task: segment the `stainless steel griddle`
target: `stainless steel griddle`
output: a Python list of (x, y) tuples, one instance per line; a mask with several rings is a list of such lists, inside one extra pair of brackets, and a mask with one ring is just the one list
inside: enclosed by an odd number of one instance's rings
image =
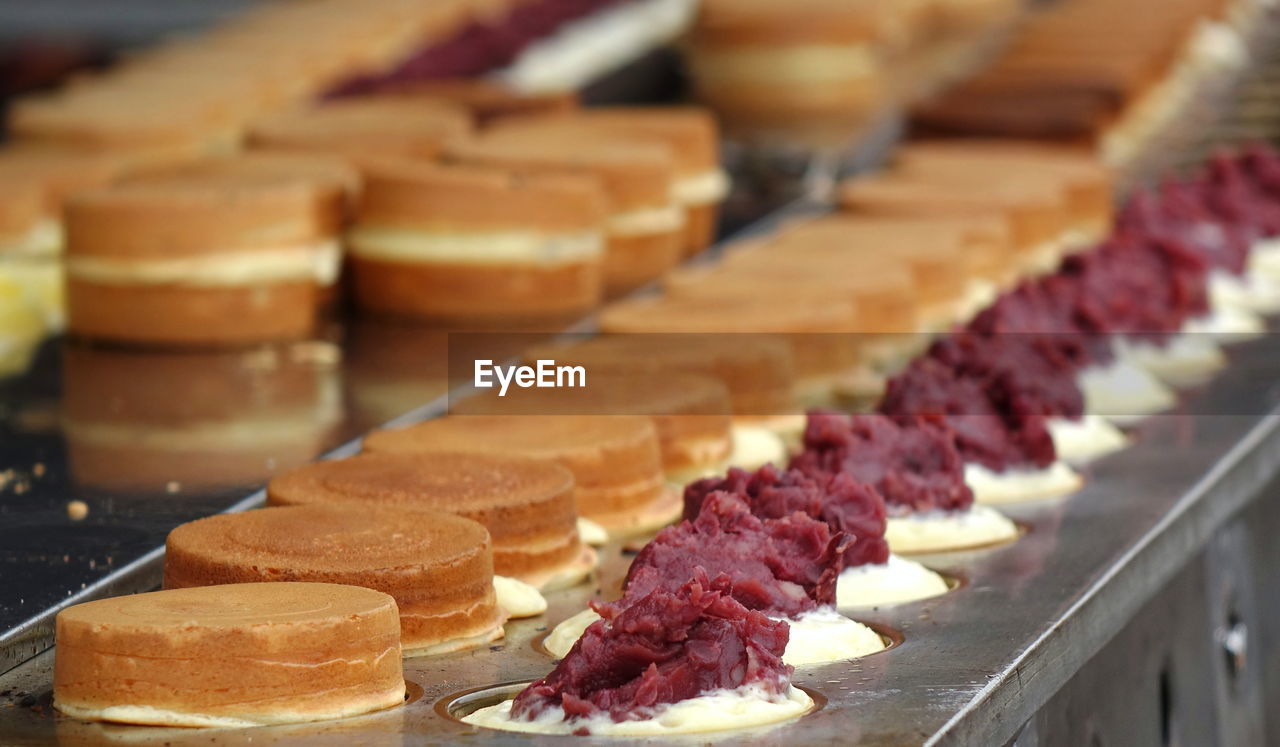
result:
[[(1280, 744), (1280, 557), (1280, 376), (1280, 337), (1231, 347), (1229, 368), (1200, 389), (1186, 393), (1176, 411), (1140, 423), (1132, 447), (1089, 468), (1086, 489), (1069, 499), (1007, 508), (1026, 531), (1014, 545), (920, 558), (956, 581), (956, 590), (933, 600), (849, 613), (881, 630), (893, 648), (857, 661), (800, 669), (795, 681), (815, 694), (823, 707), (797, 721), (760, 731), (681, 740), (691, 742), (1040, 745)], [(527, 737), (474, 729), (452, 719), (449, 714), (485, 703), (550, 670), (554, 662), (536, 646), (540, 635), (595, 596), (614, 594), (630, 558), (619, 546), (606, 547), (596, 584), (552, 594), (547, 615), (509, 624), (506, 639), (484, 649), (405, 662), (411, 702), (383, 713), (327, 723), (233, 731), (156, 729), (88, 724), (61, 717), (51, 709), (52, 618), (57, 609), (76, 601), (155, 588), (164, 534), (176, 524), (220, 511), (250, 509), (263, 501), (250, 482), (200, 490), (164, 484), (128, 494), (102, 490), (76, 480), (63, 427), (63, 341), (52, 340), (25, 376), (0, 385), (0, 744), (334, 744), (527, 743)], [(1200, 159), (1207, 145), (1280, 131), (1280, 99), (1276, 98), (1277, 57), (1244, 80), (1218, 81), (1205, 100), (1224, 103), (1217, 117), (1183, 119), (1178, 134), (1135, 170), (1133, 182)], [(375, 424), (360, 412), (353, 371), (360, 361), (348, 340), (345, 359), (333, 373), (343, 384), (345, 415), (314, 445), (341, 457), (359, 450), (353, 439)], [(396, 420), (403, 424), (439, 413), (442, 399)], [(83, 499), (90, 512), (82, 521), (69, 520), (66, 505)], [(876, 142), (868, 161), (883, 156), (886, 142)], [(410, 395), (401, 398), (404, 411), (422, 402)], [(1273, 32), (1256, 45), (1275, 50)], [(884, 138), (892, 140), (898, 123), (888, 122)], [(802, 202), (789, 212), (813, 210)]]
[[(1280, 388), (1280, 338), (1267, 338), (1231, 349), (1231, 366), (1202, 389), (1186, 396), (1175, 413), (1152, 417), (1136, 428), (1134, 446), (1087, 469), (1086, 489), (1068, 499), (1011, 507), (1007, 511), (1026, 529), (1019, 541), (999, 548), (922, 557), (923, 561), (959, 581), (956, 590), (931, 600), (851, 613), (881, 630), (896, 646), (860, 660), (798, 669), (795, 680), (825, 700), (822, 709), (791, 723), (749, 734), (727, 734), (718, 740), (772, 744), (835, 742), (872, 744), (937, 743), (1000, 744), (1011, 740), (1147, 603), (1198, 555), (1216, 532), (1255, 502), (1276, 501), (1264, 488), (1280, 471)], [(528, 738), (472, 728), (449, 718), (449, 711), (474, 707), (512, 689), (473, 693), (546, 674), (554, 663), (535, 644), (548, 627), (581, 609), (591, 596), (614, 594), (630, 557), (617, 545), (602, 549), (604, 561), (597, 584), (550, 594), (551, 609), (543, 617), (510, 623), (506, 640), (479, 650), (405, 662), (414, 697), (404, 707), (370, 716), (319, 724), (229, 732), (156, 729), (87, 724), (53, 714), (50, 704), (51, 650), (0, 677), (0, 690), (24, 693), (11, 708), (0, 707), (0, 731), (6, 742), (90, 744), (108, 740), (147, 744), (255, 743), (395, 744), (433, 742), (516, 743)]]

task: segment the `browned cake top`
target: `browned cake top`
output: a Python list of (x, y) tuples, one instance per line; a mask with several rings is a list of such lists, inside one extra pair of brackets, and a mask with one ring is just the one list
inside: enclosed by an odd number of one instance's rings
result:
[[(484, 526), (492, 543), (492, 557), (486, 542), (484, 556), (485, 574), (517, 575), (530, 569), (563, 562), (565, 555), (578, 552), (575, 476), (567, 469), (549, 461), (460, 453), (456, 447), (447, 452), (423, 453), (366, 453), (349, 459), (311, 464), (274, 478), (268, 486), (268, 502), (277, 505), (322, 504), (356, 505), (360, 510), (377, 507), (421, 519), (421, 512), (448, 512)], [(433, 578), (458, 586), (481, 575), (476, 562), (456, 562), (428, 570)], [(378, 588), (390, 587), (395, 581), (382, 580)]]
[(663, 376), (679, 373), (691, 373), (710, 376), (725, 384), (732, 396), (735, 415), (763, 414), (794, 410), (792, 395), (795, 373), (795, 363), (791, 346), (777, 335), (676, 333), (672, 334), (608, 334), (567, 345), (547, 344), (526, 349), (523, 356), (526, 360), (551, 359), (560, 364), (582, 365), (593, 374), (606, 372)]
[(771, 301), (767, 298), (738, 299), (666, 296), (634, 299), (611, 304), (600, 313), (600, 328), (607, 333), (762, 333), (843, 332), (857, 330), (856, 313), (852, 301), (842, 303), (826, 299), (811, 303), (802, 303), (793, 298)]
[(0, 239), (25, 238), (26, 234), (38, 223), (45, 213), (45, 191), (38, 185), (27, 180), (16, 177), (10, 177), (0, 174)]
[(802, 0), (798, 2), (782, 3), (772, 0), (711, 0), (703, 3), (692, 35), (696, 43), (732, 45), (853, 43), (879, 40), (889, 34), (899, 19), (895, 15), (894, 3), (862, 2), (855, 0)]
[(237, 251), (250, 251), (309, 243), (332, 235), (341, 225), (343, 197), (337, 190), (317, 183), (270, 174), (226, 173), (158, 176), (79, 192), (70, 200), (66, 214), (67, 254), (147, 258), (176, 258)]
[[(374, 432), (364, 440), (365, 449), (374, 452), (464, 452), (485, 454), (506, 453), (543, 459), (559, 459), (614, 448), (653, 438), (653, 427), (649, 419), (641, 416), (515, 416), (459, 415), (435, 419), (405, 429)], [(464, 461), (458, 460), (457, 474), (465, 474), (469, 464), (493, 464), (493, 462), (476, 462), (477, 456)], [(451, 459), (437, 457), (442, 465)]]
[(606, 135), (588, 136), (580, 132), (546, 131), (530, 128), (490, 131), (479, 137), (450, 144), (446, 150), (446, 158), (458, 162), (483, 164), (536, 173), (564, 173), (593, 175), (602, 182), (613, 212), (657, 207), (670, 203), (675, 164), (670, 148), (656, 143), (635, 141)]
[(274, 151), (249, 151), (229, 156), (211, 157), (172, 164), (166, 164), (138, 171), (134, 179), (168, 176), (232, 176), (242, 175), (270, 178), (274, 177), (308, 182), (330, 191), (352, 197), (360, 193), (361, 179), (359, 172), (340, 157), (302, 152)]
[(378, 161), (364, 165), (365, 187), (358, 209), (359, 223), (382, 227), (403, 227), (440, 230), (481, 230), (581, 231), (601, 228), (609, 207), (600, 193), (600, 180), (586, 174), (522, 174), (508, 169), (474, 165), (429, 165)]
[(686, 107), (615, 107), (583, 109), (555, 117), (521, 117), (503, 121), (496, 126), (502, 130), (537, 130), (567, 132), (606, 133), (643, 142), (659, 143), (671, 149), (677, 171), (682, 174), (698, 174), (717, 167), (719, 163), (717, 130), (715, 121), (708, 110), (690, 106)]
[[(366, 438), (366, 449), (391, 453), (366, 453), (348, 459), (324, 461), (305, 466), (273, 479), (268, 489), (270, 502), (281, 504), (348, 501), (466, 513), (544, 504), (572, 492), (573, 476), (562, 467), (545, 461), (464, 452), (470, 444), (484, 443), (483, 433), (469, 443), (466, 437), (437, 439), (410, 428), (402, 431), (383, 431)], [(430, 448), (443, 443), (444, 450)], [(406, 454), (397, 452), (437, 452)]]
[(463, 110), (445, 103), (410, 99), (377, 98), (370, 100), (342, 100), (317, 107), (279, 115), (259, 122), (249, 129), (249, 144), (255, 147), (334, 153), (362, 157), (379, 154), (394, 154), (413, 157), (434, 157), (448, 140), (466, 135), (471, 129), (470, 116)]
[[(106, 154), (80, 153), (50, 148), (16, 148), (12, 147), (0, 152), (0, 183), (12, 180), (25, 182), (42, 189), (45, 199), (43, 210), (54, 217), (59, 216), (64, 200), (77, 191), (106, 184), (121, 174), (126, 165), (122, 159)], [(6, 198), (0, 205), (0, 211), (8, 207)]]
[(196, 556), (207, 562), (230, 563), (259, 568), (276, 568), (286, 572), (356, 573), (404, 568), (432, 569), (468, 565), (475, 557), (489, 553), (489, 536), (484, 527), (474, 521), (442, 512), (405, 511), (394, 508), (344, 505), (307, 505), (266, 508), (242, 513), (223, 514), (184, 524), (171, 531), (166, 544), (169, 553), (184, 557)]
[(504, 396), (479, 396), (460, 401), (453, 406), (453, 413), (466, 414), (569, 415), (701, 415), (728, 414), (730, 410), (729, 394), (723, 383), (711, 377), (678, 373), (661, 377), (615, 373), (602, 373), (589, 376), (584, 388), (538, 388), (511, 390)]
[[(59, 633), (65, 628), (136, 633), (147, 631), (162, 631), (179, 638), (186, 630), (192, 639), (208, 639), (248, 629), (335, 624), (347, 619), (379, 616), (389, 611), (398, 629), (394, 600), (387, 594), (365, 588), (345, 585), (289, 582), (265, 584), (240, 584), (173, 590), (115, 597), (88, 602), (65, 609), (58, 614)], [(144, 648), (145, 640), (138, 640), (139, 647)]]
[(483, 124), (496, 118), (515, 115), (561, 113), (578, 109), (578, 99), (574, 92), (524, 93), (484, 79), (448, 79), (398, 82), (379, 87), (377, 96), (401, 96), (444, 101), (468, 110), (478, 124)]

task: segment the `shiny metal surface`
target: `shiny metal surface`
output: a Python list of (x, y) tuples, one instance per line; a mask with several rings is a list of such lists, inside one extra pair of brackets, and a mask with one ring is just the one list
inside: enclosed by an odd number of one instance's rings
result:
[(99, 596), (140, 591), (156, 586), (159, 550), (168, 531), (180, 523), (227, 509), (255, 489), (273, 472), (304, 462), (370, 428), (359, 409), (348, 405), (339, 349), (332, 342), (318, 341), (232, 353), (167, 354), (97, 348), (56, 339), (47, 341), (34, 362), (23, 375), (0, 381), (0, 618), (0, 671), (17, 664), (52, 644), (51, 610)]
[[(724, 735), (720, 740), (764, 743), (999, 744), (1011, 741), (1044, 704), (1204, 547), (1213, 533), (1252, 502), (1275, 499), (1259, 492), (1280, 469), (1280, 420), (1274, 412), (1280, 395), (1272, 383), (1280, 379), (1279, 339), (1272, 338), (1233, 348), (1231, 366), (1202, 389), (1187, 396), (1177, 412), (1142, 422), (1134, 446), (1089, 468), (1086, 489), (1069, 499), (1007, 509), (1029, 531), (1012, 545), (987, 550), (926, 556), (925, 562), (966, 582), (944, 597), (880, 609), (849, 611), (856, 618), (901, 632), (902, 645), (856, 661), (801, 668), (795, 680), (828, 699), (825, 707), (798, 720), (756, 733)], [(466, 690), (538, 677), (550, 670), (553, 661), (534, 648), (534, 640), (552, 624), (580, 609), (589, 597), (615, 590), (629, 559), (618, 547), (610, 547), (597, 583), (553, 594), (546, 616), (510, 624), (505, 641), (480, 650), (406, 662), (406, 675), (423, 693), (407, 706), (370, 716), (330, 723), (229, 732), (166, 730), (86, 724), (55, 715), (49, 706), (51, 651), (0, 677), (0, 691), (20, 691), (13, 708), (0, 707), (0, 731), (9, 742), (91, 744), (107, 740), (176, 745), (252, 741), (256, 744), (395, 744), (432, 742), (513, 743), (527, 738), (474, 729), (441, 715), (442, 701)]]

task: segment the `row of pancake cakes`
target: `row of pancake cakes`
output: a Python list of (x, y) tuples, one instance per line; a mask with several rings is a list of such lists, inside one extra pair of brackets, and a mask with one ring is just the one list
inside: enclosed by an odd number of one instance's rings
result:
[(67, 327), (77, 337), (151, 347), (230, 346), (306, 338), (343, 282), (363, 314), (426, 321), (451, 328), (551, 329), (587, 314), (605, 299), (652, 281), (710, 242), (728, 182), (719, 165), (717, 129), (709, 114), (693, 107), (579, 110), (571, 95), (520, 96), (480, 82), (448, 81), (418, 86), (408, 92), (335, 100), (261, 120), (248, 130), (248, 151), (233, 156), (139, 164), (113, 156), (31, 148), (0, 151), (0, 229), (5, 255), (65, 256)]
[[(794, 718), (812, 708), (812, 699), (790, 679), (795, 669), (875, 653), (886, 641), (846, 612), (945, 594), (946, 581), (905, 554), (996, 547), (1018, 540), (1018, 528), (991, 503), (1062, 498), (1082, 485), (1074, 467), (1128, 446), (1123, 426), (1174, 405), (1177, 387), (1209, 377), (1225, 363), (1223, 348), (1260, 332), (1260, 315), (1280, 310), (1280, 156), (1259, 147), (1219, 156), (1200, 172), (1136, 194), (1105, 220), (1084, 207), (1102, 174), (1076, 155), (1011, 144), (909, 147), (894, 178), (922, 169), (951, 190), (921, 187), (934, 211), (972, 212), (980, 198), (948, 181), (966, 159), (980, 159), (995, 185), (982, 216), (1010, 233), (1006, 272), (966, 272), (964, 285), (927, 307), (931, 327), (949, 331), (921, 344), (916, 334), (874, 338), (883, 383), (874, 415), (813, 412), (806, 417), (773, 406), (771, 360), (826, 362), (831, 337), (870, 344), (859, 335), (614, 335), (559, 348), (564, 360), (628, 362), (633, 379), (613, 386), (636, 415), (514, 415), (489, 410), (496, 398), (477, 398), (477, 409), (367, 436), (361, 456), (307, 465), (271, 480), (266, 509), (199, 520), (175, 529), (167, 544), (164, 592), (90, 602), (59, 614), (54, 703), (67, 715), (126, 723), (231, 726), (312, 720), (361, 713), (402, 702), (401, 654), (435, 655), (495, 640), (509, 617), (543, 614), (546, 592), (571, 586), (593, 574), (600, 544), (659, 532), (638, 551), (620, 597), (556, 623), (544, 647), (561, 662), (514, 698), (465, 716), (468, 723), (520, 731), (643, 735), (731, 728)], [(868, 196), (881, 177), (842, 189), (848, 212), (782, 230), (741, 250), (764, 257), (784, 246), (795, 264), (814, 268), (798, 286), (827, 306), (820, 278), (836, 275), (833, 243), (797, 244), (788, 234), (849, 232), (847, 271), (864, 261), (855, 248), (872, 204), (903, 206), (897, 191), (877, 204)], [(707, 409), (656, 403), (693, 388), (675, 375), (713, 374)], [(553, 410), (565, 389), (515, 398), (532, 413)], [(687, 303), (672, 295), (639, 303), (656, 306)], [(870, 374), (857, 380), (860, 395), (876, 387)]]

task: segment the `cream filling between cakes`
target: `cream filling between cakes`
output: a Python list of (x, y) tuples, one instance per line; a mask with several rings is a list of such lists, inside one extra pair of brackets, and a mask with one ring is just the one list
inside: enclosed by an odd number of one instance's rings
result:
[[(770, 619), (787, 621), (790, 628), (789, 640), (782, 659), (785, 663), (795, 666), (853, 659), (883, 650), (885, 646), (884, 640), (870, 627), (844, 616), (833, 607), (820, 607), (805, 612), (793, 619), (774, 617)], [(544, 640), (542, 646), (557, 659), (566, 656), (588, 627), (601, 618), (594, 610), (587, 609), (559, 623)]]
[(662, 736), (735, 730), (756, 727), (787, 720), (803, 715), (813, 708), (813, 700), (804, 691), (791, 685), (785, 694), (775, 696), (768, 693), (759, 685), (748, 685), (736, 689), (711, 691), (696, 697), (654, 708), (649, 719), (617, 722), (606, 716), (568, 720), (561, 708), (549, 708), (532, 721), (513, 718), (511, 714), (512, 700), (480, 709), (462, 718), (465, 723), (498, 730), (531, 733), (567, 735), (584, 729), (594, 736)]
[[(54, 705), (57, 710), (71, 717), (85, 720), (156, 726), (241, 728), (268, 725), (300, 723), (349, 717), (398, 705), (404, 701), (405, 687), (403, 682), (397, 687), (376, 695), (365, 695), (360, 703), (352, 703), (321, 712), (308, 711), (302, 712), (291, 711), (286, 707), (274, 709), (270, 713), (236, 716), (222, 716), (142, 705), (128, 704), (107, 706), (99, 708), (73, 704), (55, 699)], [(299, 693), (299, 697), (310, 696), (314, 693)], [(395, 651), (390, 649), (384, 656)]]
[(1079, 465), (1122, 449), (1128, 445), (1128, 437), (1114, 425), (1101, 416), (1086, 414), (1075, 420), (1058, 417), (1048, 419), (1046, 425), (1052, 438), (1058, 458), (1062, 461), (1072, 465)]
[(607, 219), (606, 230), (607, 235), (613, 237), (630, 237), (673, 232), (682, 229), (686, 222), (686, 214), (682, 205), (673, 203), (667, 205), (637, 209), (614, 214)]
[(907, 554), (969, 549), (1011, 541), (1018, 536), (1017, 526), (1005, 516), (989, 506), (973, 505), (968, 510), (956, 512), (936, 511), (913, 513), (888, 519), (885, 536), (893, 552)]
[(14, 313), (25, 320), (30, 312), (35, 312), (42, 318), (44, 330), (36, 330), (32, 333), (38, 336), (45, 330), (60, 331), (65, 325), (63, 270), (62, 263), (56, 258), (18, 256), (14, 257), (0, 257), (0, 336), (13, 331), (13, 324), (9, 321)]
[(536, 587), (514, 578), (498, 575), (494, 575), (493, 582), (498, 606), (505, 610), (511, 618), (520, 618), (533, 617), (544, 613), (547, 608), (546, 600)]
[(965, 481), (974, 493), (975, 501), (984, 504), (997, 504), (1039, 500), (1064, 496), (1073, 493), (1083, 485), (1083, 478), (1064, 461), (1057, 461), (1044, 468), (1012, 468), (999, 473), (979, 464), (969, 462), (965, 466)]
[(191, 257), (167, 259), (125, 259), (94, 256), (69, 256), (66, 260), (67, 274), (74, 279), (106, 285), (178, 285), (196, 287), (241, 287), (310, 280), (325, 286), (336, 283), (341, 261), (341, 248), (336, 238), (304, 245), (223, 252)]
[(10, 340), (16, 343), (34, 343), (42, 337), (46, 329), (46, 324), (40, 307), (42, 300), (33, 294), (30, 281), (34, 278), (12, 275), (6, 271), (11, 267), (11, 263), (0, 263), (0, 340)]
[(750, 84), (786, 84), (833, 83), (878, 75), (881, 67), (878, 57), (871, 45), (808, 44), (793, 46), (747, 46), (731, 49), (699, 50), (693, 55), (692, 64), (695, 76), (700, 85), (712, 86), (725, 83)]
[(0, 256), (7, 255), (11, 256), (49, 258), (61, 255), (64, 244), (64, 233), (62, 223), (58, 220), (51, 218), (43, 218), (24, 233), (13, 236), (0, 238)]
[(700, 206), (718, 203), (728, 195), (731, 184), (729, 176), (723, 169), (715, 168), (699, 174), (678, 178), (673, 185), (673, 198), (683, 206)]
[(887, 562), (879, 564), (867, 564), (845, 568), (837, 579), (837, 606), (841, 608), (866, 608), (913, 601), (943, 594), (949, 590), (947, 583), (940, 575), (920, 563), (890, 553)]
[(350, 230), (347, 235), (348, 249), (353, 256), (369, 260), (416, 264), (449, 263), (482, 265), (501, 264), (522, 264), (548, 266), (581, 263), (603, 255), (605, 244), (602, 234), (596, 230), (559, 234), (543, 234), (535, 231), (477, 232), (448, 231), (434, 232), (420, 229), (359, 226)]

